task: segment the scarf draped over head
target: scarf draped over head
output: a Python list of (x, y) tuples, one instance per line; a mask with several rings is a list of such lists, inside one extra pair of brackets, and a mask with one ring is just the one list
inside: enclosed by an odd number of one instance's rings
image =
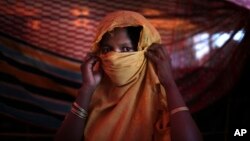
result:
[(142, 27), (138, 44), (138, 51), (134, 52), (127, 52), (123, 53), (111, 52), (100, 56), (102, 62), (101, 64), (106, 74), (92, 96), (89, 115), (84, 132), (84, 140), (87, 141), (169, 141), (170, 139), (169, 122), (167, 106), (167, 99), (165, 90), (161, 85), (152, 65), (143, 54), (152, 43), (160, 43), (161, 39), (159, 34), (155, 28), (141, 15), (138, 13), (130, 11), (118, 11), (109, 14), (101, 22), (97, 32), (92, 51), (97, 53), (99, 50), (99, 43), (104, 35), (104, 34), (113, 30), (117, 27), (139, 26)]

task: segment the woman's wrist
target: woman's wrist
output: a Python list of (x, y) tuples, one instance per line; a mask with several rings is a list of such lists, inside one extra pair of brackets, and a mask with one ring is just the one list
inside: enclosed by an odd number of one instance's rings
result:
[(83, 86), (79, 88), (78, 93), (78, 95), (92, 95), (94, 93), (95, 89), (96, 88), (89, 87), (91, 86), (84, 85)]
[(169, 79), (165, 80), (162, 84), (165, 89), (170, 89), (177, 88), (177, 86), (174, 79)]
[(85, 85), (83, 85), (78, 91), (78, 95), (75, 101), (76, 102), (82, 107), (88, 111), (90, 102), (91, 100), (91, 98), (93, 94), (95, 89), (92, 88)]
[(162, 85), (166, 88), (172, 87), (176, 85), (174, 77), (171, 71), (166, 71), (164, 75), (163, 76), (159, 76), (159, 80), (160, 80)]
[(94, 86), (93, 86), (83, 83), (81, 87), (79, 89), (79, 93), (91, 93), (91, 94), (95, 91), (96, 87)]

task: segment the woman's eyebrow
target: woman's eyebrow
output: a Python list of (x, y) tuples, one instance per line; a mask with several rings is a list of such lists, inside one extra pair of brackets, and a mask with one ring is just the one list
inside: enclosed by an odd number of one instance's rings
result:
[(110, 44), (105, 43), (101, 45), (101, 48), (106, 47), (112, 48), (111, 47), (113, 46), (108, 45)]
[(123, 46), (132, 47), (132, 44), (125, 42), (126, 43), (121, 43), (120, 46)]

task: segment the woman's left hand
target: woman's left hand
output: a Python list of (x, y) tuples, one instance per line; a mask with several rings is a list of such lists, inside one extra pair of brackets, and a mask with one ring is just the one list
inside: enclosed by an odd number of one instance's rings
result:
[(172, 74), (171, 68), (171, 64), (169, 55), (166, 48), (162, 44), (158, 44), (154, 43), (149, 47), (145, 53), (146, 57), (152, 62), (155, 68), (155, 70), (162, 85), (166, 86), (171, 85), (174, 81)]

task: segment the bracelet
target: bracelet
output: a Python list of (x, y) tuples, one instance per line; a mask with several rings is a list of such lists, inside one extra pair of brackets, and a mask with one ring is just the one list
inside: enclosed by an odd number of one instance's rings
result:
[(71, 112), (80, 118), (84, 119), (87, 118), (88, 114), (88, 112), (77, 104), (78, 103), (74, 102), (71, 109)]
[(86, 110), (81, 107), (75, 102), (74, 101), (73, 106), (77, 107), (75, 108), (86, 114), (87, 116), (88, 112)]
[(174, 109), (170, 111), (170, 115), (172, 115), (178, 112), (185, 111), (189, 111), (188, 107), (184, 106), (180, 107)]
[(74, 108), (73, 109), (72, 107), (71, 112), (80, 118), (84, 119), (88, 116), (86, 115)]

